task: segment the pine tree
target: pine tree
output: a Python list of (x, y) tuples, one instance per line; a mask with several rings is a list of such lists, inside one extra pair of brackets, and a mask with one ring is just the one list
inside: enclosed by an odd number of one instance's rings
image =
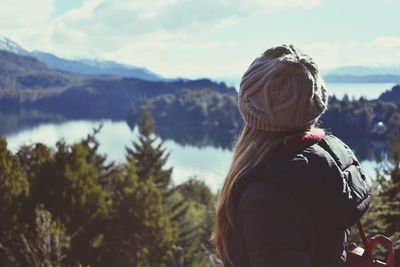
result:
[(178, 234), (179, 239), (177, 245), (184, 248), (184, 258), (185, 266), (209, 266), (208, 258), (205, 257), (205, 250), (208, 252), (212, 251), (212, 246), (209, 241), (214, 225), (214, 197), (208, 186), (204, 182), (200, 181), (195, 178), (192, 178), (178, 186), (178, 192), (180, 196), (185, 202), (187, 206), (187, 209), (176, 221), (177, 228), (179, 229)]
[[(177, 243), (181, 247), (176, 247), (174, 257), (179, 257), (178, 254), (182, 254), (182, 248), (185, 255), (189, 252), (188, 248), (182, 246), (188, 243), (182, 240), (189, 240), (191, 235), (195, 235), (198, 231), (198, 227), (191, 224), (187, 225), (182, 224), (188, 216), (188, 212), (189, 206), (187, 202), (184, 198), (178, 196), (179, 186), (173, 186), (171, 180), (172, 168), (165, 170), (165, 165), (169, 155), (165, 153), (165, 149), (162, 148), (163, 144), (154, 133), (154, 122), (147, 104), (144, 104), (141, 115), (139, 119), (139, 134), (138, 141), (133, 143), (133, 148), (126, 148), (127, 152), (127, 162), (134, 162), (137, 167), (137, 171), (139, 180), (144, 181), (151, 180), (161, 192), (161, 200), (165, 210), (169, 216), (169, 220), (172, 224), (174, 229), (174, 235), (178, 239)], [(179, 261), (182, 259), (175, 259)]]
[(20, 234), (26, 232), (27, 226), (23, 219), (23, 204), (26, 200), (29, 192), (29, 185), (21, 169), (19, 160), (8, 150), (6, 140), (0, 137), (0, 222), (0, 266), (20, 266), (19, 258), (20, 254), (19, 248), (21, 247), (20, 238)]
[(163, 194), (167, 193), (171, 180), (172, 168), (164, 169), (169, 155), (165, 153), (165, 149), (162, 148), (163, 142), (156, 137), (154, 133), (154, 122), (150, 112), (148, 106), (143, 106), (141, 115), (138, 127), (139, 133), (138, 141), (132, 142), (133, 148), (126, 147), (127, 154), (126, 157), (128, 162), (133, 160), (137, 167), (137, 172), (140, 179), (145, 180), (151, 178), (155, 184), (161, 191)]
[(120, 171), (113, 182), (113, 187), (114, 195), (111, 216), (112, 220), (110, 221), (105, 240), (107, 247), (106, 256), (103, 262), (104, 266), (132, 266), (136, 267), (159, 266), (171, 266), (172, 254), (173, 245), (175, 241), (171, 224), (162, 203), (161, 193), (151, 179), (140, 179), (137, 173), (135, 161), (131, 159)]
[(103, 126), (101, 123), (97, 128), (93, 128), (93, 131), (89, 134), (88, 134), (86, 138), (82, 139), (80, 143), (82, 145), (86, 148), (88, 152), (87, 161), (92, 165), (96, 167), (99, 171), (99, 182), (102, 187), (106, 189), (111, 186), (110, 184), (115, 173), (115, 162), (109, 162), (108, 164), (106, 155), (99, 154), (98, 150), (100, 145), (99, 141), (97, 140), (97, 136), (100, 132)]

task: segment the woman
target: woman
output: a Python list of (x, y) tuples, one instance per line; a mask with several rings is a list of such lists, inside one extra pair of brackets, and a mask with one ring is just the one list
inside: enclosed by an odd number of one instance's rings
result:
[(244, 128), (234, 147), (234, 155), (232, 164), (219, 196), (217, 207), (217, 224), (214, 238), (217, 250), (225, 266), (246, 267), (328, 267), (344, 266), (346, 258), (346, 246), (349, 229), (362, 215), (369, 206), (370, 198), (364, 175), (355, 156), (349, 148), (337, 138), (316, 127), (317, 120), (326, 109), (328, 97), (326, 87), (320, 76), (316, 65), (310, 57), (293, 46), (284, 45), (267, 50), (253, 62), (242, 78), (239, 95), (239, 109), (245, 122)]

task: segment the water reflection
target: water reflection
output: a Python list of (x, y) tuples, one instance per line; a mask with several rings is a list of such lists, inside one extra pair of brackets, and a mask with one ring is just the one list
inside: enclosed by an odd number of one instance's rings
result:
[[(216, 148), (231, 149), (234, 138), (239, 135), (240, 126), (236, 129), (222, 129), (215, 127), (205, 127), (201, 125), (201, 122), (197, 123), (193, 123), (193, 121), (168, 121), (160, 120), (155, 122), (155, 133), (164, 140), (172, 140), (182, 146), (195, 146), (201, 148), (211, 146)], [(137, 122), (137, 118), (130, 117), (127, 121), (128, 124), (131, 129), (135, 129)]]
[(67, 120), (66, 118), (58, 114), (46, 113), (41, 111), (33, 110), (25, 111), (27, 110), (22, 110), (17, 113), (0, 112), (0, 135), (4, 135), (3, 136), (15, 134), (25, 129), (28, 130), (33, 128), (38, 125), (45, 123), (60, 123)]
[[(110, 120), (96, 121), (78, 120), (80, 121), (69, 121), (61, 123), (47, 123), (38, 125), (29, 129), (22, 129), (16, 133), (3, 134), (6, 138), (10, 149), (15, 153), (21, 145), (35, 143), (39, 142), (54, 148), (57, 141), (63, 138), (69, 143), (77, 142), (88, 134), (92, 132), (93, 128), (103, 125), (98, 137), (100, 143), (99, 152), (106, 155), (109, 161), (123, 162), (125, 159), (125, 147), (130, 146), (137, 136), (137, 128), (131, 130), (125, 121), (121, 121), (115, 122)], [(201, 148), (197, 146), (187, 144), (183, 146), (171, 140), (165, 140), (164, 146), (170, 154), (167, 165), (173, 167), (173, 181), (178, 184), (194, 176), (204, 181), (216, 192), (221, 185), (231, 161), (231, 151), (221, 148), (209, 146)]]
[(379, 140), (373, 140), (369, 138), (352, 138), (337, 136), (340, 138), (347, 144), (350, 146), (360, 161), (373, 161), (380, 162), (383, 160), (387, 159), (387, 142), (382, 140), (378, 141)]
[[(199, 130), (182, 127), (165, 127), (157, 129), (157, 134), (163, 139), (166, 150), (170, 152), (168, 166), (174, 167), (173, 179), (176, 183), (180, 183), (191, 177), (195, 176), (205, 181), (215, 192), (220, 187), (228, 169), (232, 158), (232, 153), (230, 149), (232, 141), (236, 133)], [(123, 162), (125, 158), (125, 147), (130, 146), (132, 141), (137, 138), (137, 128), (132, 128), (124, 121), (101, 120), (95, 121), (83, 120), (65, 121), (60, 117), (47, 117), (42, 120), (38, 119), (33, 121), (25, 120), (16, 124), (10, 123), (2, 125), (0, 134), (6, 137), (11, 150), (17, 151), (20, 145), (41, 142), (53, 148), (57, 141), (63, 138), (69, 143), (77, 142), (88, 134), (92, 132), (93, 128), (103, 125), (98, 137), (100, 143), (99, 152), (106, 155), (109, 161)], [(380, 160), (386, 158), (385, 142), (378, 142), (367, 139), (342, 139), (353, 149), (371, 177), (375, 176), (375, 168)], [(11, 129), (5, 129), (7, 125), (12, 125)], [(15, 120), (12, 116), (9, 121)]]

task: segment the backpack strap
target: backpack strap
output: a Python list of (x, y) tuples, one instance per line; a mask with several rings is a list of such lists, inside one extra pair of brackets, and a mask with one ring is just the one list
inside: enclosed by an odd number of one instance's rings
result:
[(369, 243), (363, 227), (360, 221), (357, 221), (357, 225), (359, 232), (361, 238), (364, 246), (364, 250), (368, 257), (372, 259), (373, 257), (372, 251), (370, 249)]

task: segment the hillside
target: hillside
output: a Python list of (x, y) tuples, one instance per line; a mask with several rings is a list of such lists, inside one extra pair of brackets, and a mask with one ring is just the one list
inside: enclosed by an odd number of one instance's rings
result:
[(30, 56), (20, 55), (3, 50), (0, 50), (0, 94), (3, 95), (9, 93), (14, 95), (19, 90), (39, 90), (54, 89), (60, 89), (74, 82), (82, 80), (82, 77), (78, 75), (72, 75), (50, 69), (42, 62)]
[(0, 112), (19, 112), (25, 109), (43, 111), (63, 115), (69, 118), (101, 118), (124, 119), (132, 106), (139, 105), (142, 100), (165, 94), (174, 94), (183, 90), (209, 90), (225, 94), (236, 95), (236, 91), (222, 83), (216, 83), (207, 79), (193, 80), (151, 81), (134, 78), (111, 76), (93, 76), (81, 75), (52, 70), (43, 63), (36, 59), (28, 56), (24, 56), (5, 51), (0, 51), (0, 98)]
[(20, 74), (25, 74), (31, 72), (39, 73), (46, 72), (50, 71), (48, 67), (42, 62), (32, 57), (20, 55), (4, 50), (0, 50), (0, 74), (10, 76), (16, 76)]

